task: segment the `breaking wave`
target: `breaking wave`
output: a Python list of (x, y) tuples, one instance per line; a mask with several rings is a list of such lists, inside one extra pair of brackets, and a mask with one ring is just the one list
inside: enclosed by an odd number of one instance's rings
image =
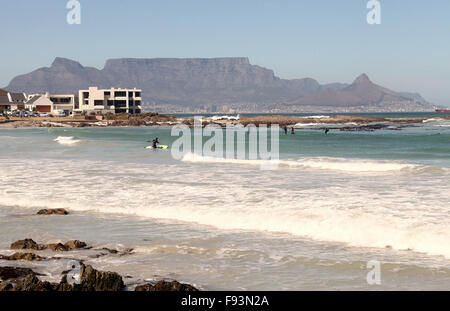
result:
[(60, 136), (53, 140), (55, 141), (62, 145), (73, 145), (78, 143), (82, 141), (72, 136)]
[(418, 170), (422, 170), (424, 171), (432, 169), (437, 170), (442, 170), (442, 168), (412, 164), (402, 162), (374, 160), (336, 158), (322, 157), (290, 159), (270, 160), (256, 160), (234, 159), (221, 158), (202, 156), (197, 155), (193, 153), (187, 153), (182, 159), (183, 162), (204, 163), (223, 163), (245, 165), (270, 165), (277, 164), (282, 167), (301, 168), (328, 170), (339, 171), (353, 173), (376, 173)]

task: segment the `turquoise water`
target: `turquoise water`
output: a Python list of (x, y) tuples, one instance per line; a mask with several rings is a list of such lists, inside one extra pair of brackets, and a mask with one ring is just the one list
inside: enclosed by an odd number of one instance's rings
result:
[[(171, 137), (171, 128), (50, 128), (0, 130), (0, 237), (0, 253), (9, 253), (8, 246), (12, 241), (30, 236), (39, 242), (46, 243), (69, 239), (81, 239), (96, 247), (135, 248), (132, 255), (121, 257), (85, 258), (93, 266), (130, 275), (126, 282), (134, 283), (147, 279), (174, 278), (193, 283), (204, 289), (278, 289), (283, 290), (342, 289), (448, 289), (450, 278), (450, 199), (448, 183), (450, 179), (450, 121), (433, 118), (422, 124), (395, 130), (382, 130), (371, 132), (350, 132), (334, 129), (326, 136), (320, 128), (298, 127), (294, 135), (280, 133), (280, 162), (276, 170), (261, 170), (260, 160), (234, 160), (218, 161), (209, 157), (193, 157), (191, 153), (180, 159), (172, 158), (171, 150), (157, 151), (144, 149), (154, 137), (170, 147), (177, 137)], [(378, 259), (382, 264), (382, 285), (374, 288), (366, 283), (366, 262)], [(39, 218), (33, 215), (38, 208), (66, 208), (73, 212), (71, 216), (59, 218)], [(50, 278), (58, 279), (57, 269), (40, 268)]]

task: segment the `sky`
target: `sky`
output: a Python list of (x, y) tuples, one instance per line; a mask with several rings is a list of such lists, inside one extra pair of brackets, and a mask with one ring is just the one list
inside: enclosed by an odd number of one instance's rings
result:
[(77, 60), (83, 65), (101, 69), (108, 58), (207, 57), (248, 57), (251, 63), (274, 70), (277, 76), (288, 79), (310, 77), (322, 83), (343, 82), (349, 83), (362, 73), (367, 73), (373, 82), (397, 91), (417, 91), (428, 100), (438, 105), (450, 106), (450, 0), (381, 0), (381, 25), (369, 25), (366, 20), (368, 0), (272, 0), (209, 1), (199, 0), (182, 1), (166, 0), (162, 1), (144, 0), (78, 0), (81, 5), (81, 25), (69, 25), (66, 20), (68, 0), (0, 0), (2, 12), (0, 20), (0, 34), (2, 41), (0, 52), (0, 87), (7, 85), (13, 77), (43, 67), (49, 67), (56, 56)]

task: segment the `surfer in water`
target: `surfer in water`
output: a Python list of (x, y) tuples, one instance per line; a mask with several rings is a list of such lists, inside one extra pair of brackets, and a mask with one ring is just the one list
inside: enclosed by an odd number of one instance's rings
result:
[(159, 148), (158, 147), (159, 142), (158, 138), (155, 138), (152, 142), (152, 147), (155, 149)]
[(291, 134), (294, 135), (295, 133), (294, 127), (292, 127), (291, 130)]
[(329, 132), (329, 128), (326, 128), (324, 133), (327, 135)]
[(286, 124), (283, 128), (285, 135), (287, 135), (287, 130), (288, 132)]

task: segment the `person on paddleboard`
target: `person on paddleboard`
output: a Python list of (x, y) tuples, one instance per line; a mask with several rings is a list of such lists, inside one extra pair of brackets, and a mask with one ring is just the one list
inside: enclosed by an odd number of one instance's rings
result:
[(159, 148), (158, 147), (159, 142), (158, 138), (155, 138), (152, 142), (152, 147), (155, 149)]

